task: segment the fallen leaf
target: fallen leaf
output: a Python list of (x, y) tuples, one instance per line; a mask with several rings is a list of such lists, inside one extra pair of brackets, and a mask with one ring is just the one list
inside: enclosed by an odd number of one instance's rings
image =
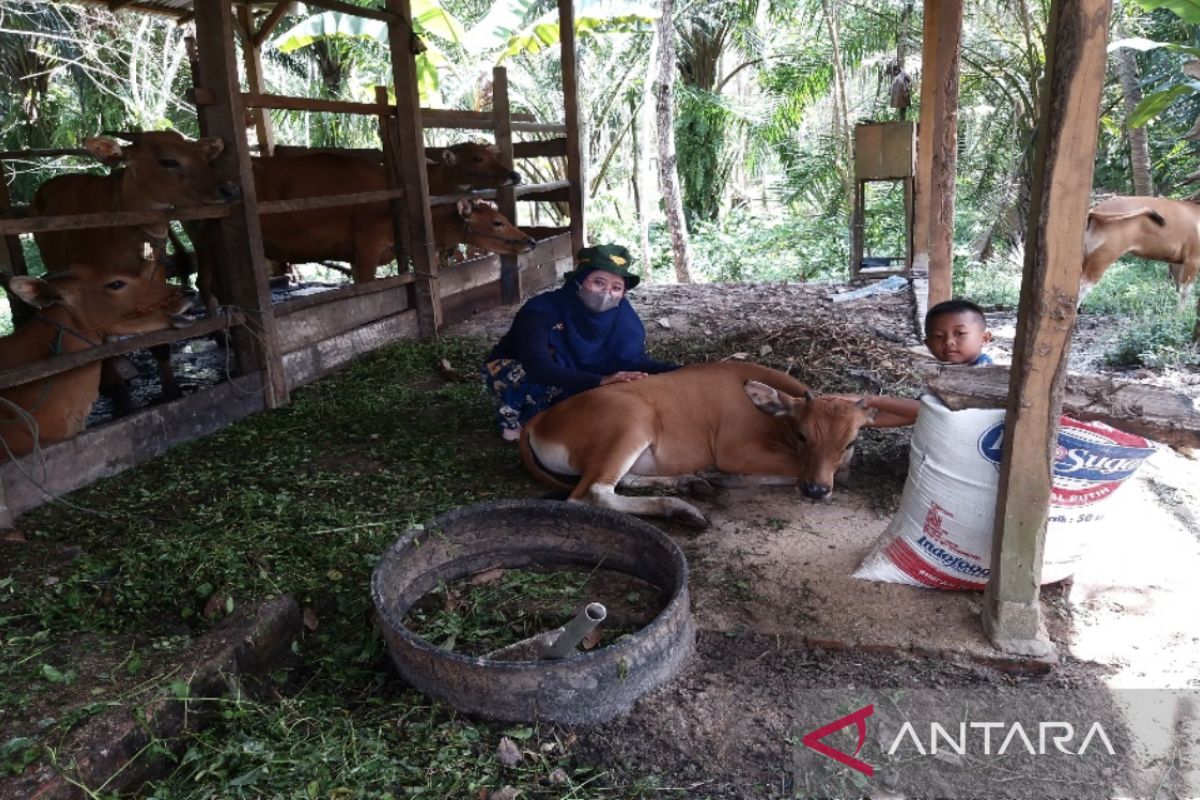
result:
[(13, 528), (14, 529), (7, 529), (4, 533), (2, 538), (4, 541), (17, 542), (26, 542), (27, 540), (25, 536), (21, 530)]
[(729, 356), (730, 359), (743, 360), (748, 359), (750, 354), (746, 352), (737, 352)]
[(667, 329), (671, 328), (671, 325), (669, 319), (664, 317), (657, 320), (657, 324), (663, 328)]
[(589, 650), (594, 648), (600, 643), (602, 636), (602, 631), (598, 628), (594, 628), (581, 640), (580, 645), (584, 650)]
[(496, 582), (503, 577), (505, 570), (499, 567), (493, 567), (476, 573), (469, 579), (469, 584), (473, 586), (478, 586)]
[(759, 350), (759, 357), (768, 355), (773, 352), (773, 348), (768, 344), (762, 346)]
[(508, 737), (502, 737), (497, 748), (497, 758), (503, 766), (513, 767), (520, 763), (522, 759), (522, 755), (519, 748), (513, 740)]
[(563, 768), (555, 768), (548, 776), (550, 784), (559, 785), (565, 784), (569, 781), (567, 774)]
[(319, 620), (315, 611), (310, 607), (305, 607), (302, 613), (302, 621), (305, 628), (311, 632), (316, 631), (319, 625)]
[(222, 615), (226, 606), (226, 598), (219, 593), (214, 593), (205, 604), (201, 615), (206, 619), (214, 619)]
[(453, 589), (448, 589), (443, 598), (443, 610), (449, 612), (453, 612), (461, 605), (462, 599), (461, 593)]
[(520, 791), (510, 786), (506, 786), (494, 791), (489, 795), (489, 800), (513, 800), (519, 796)]

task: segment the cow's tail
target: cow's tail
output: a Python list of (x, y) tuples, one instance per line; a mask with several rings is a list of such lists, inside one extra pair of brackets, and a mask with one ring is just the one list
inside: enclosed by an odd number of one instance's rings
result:
[(1162, 215), (1145, 205), (1131, 210), (1123, 212), (1104, 212), (1093, 209), (1088, 212), (1088, 225), (1094, 219), (1105, 221), (1116, 221), (1145, 216), (1161, 227), (1165, 227), (1166, 222)]
[(528, 472), (538, 480), (547, 485), (568, 491), (574, 489), (574, 483), (567, 482), (568, 477), (559, 475), (550, 471), (541, 464), (529, 443), (530, 431), (531, 426), (527, 424), (522, 428), (519, 441), (519, 448), (522, 461)]

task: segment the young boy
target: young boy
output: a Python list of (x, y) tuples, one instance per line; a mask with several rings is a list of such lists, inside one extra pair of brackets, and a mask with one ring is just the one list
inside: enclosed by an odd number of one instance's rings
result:
[[(971, 301), (957, 299), (938, 303), (927, 311), (924, 324), (926, 346), (939, 362), (954, 365), (984, 366), (993, 364), (992, 358), (983, 352), (983, 347), (992, 340), (992, 333), (986, 329), (986, 321), (982, 309)], [(892, 427), (914, 424), (919, 408), (919, 401), (909, 399), (878, 396), (866, 396), (867, 406), (879, 410), (874, 423), (874, 427)]]

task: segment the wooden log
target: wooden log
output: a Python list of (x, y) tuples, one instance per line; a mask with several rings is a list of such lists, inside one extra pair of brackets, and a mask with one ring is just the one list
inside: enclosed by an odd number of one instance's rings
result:
[(573, 252), (577, 252), (584, 247), (586, 240), (586, 221), (584, 215), (584, 205), (585, 169), (583, 159), (585, 151), (582, 144), (577, 83), (577, 67), (575, 22), (573, 0), (557, 0), (560, 32), (560, 50), (567, 147), (566, 178), (571, 183), (567, 191)]
[(213, 92), (214, 104), (197, 108), (202, 135), (221, 137), (226, 145), (214, 165), (223, 178), (236, 181), (241, 186), (242, 200), (218, 226), (219, 252), (227, 303), (243, 311), (247, 318), (246, 325), (235, 330), (233, 344), (241, 371), (248, 373), (257, 371), (266, 376), (263, 385), (265, 408), (275, 408), (289, 401), (280, 355), (266, 267), (250, 153), (246, 139), (245, 116), (237, 69), (231, 7), (224, 2), (201, 2), (194, 5), (197, 49), (197, 84)]
[[(1070, 373), (1065, 377), (1061, 413), (1082, 421), (1099, 421), (1121, 430), (1176, 447), (1200, 448), (1200, 413), (1192, 399), (1181, 393), (1132, 381)], [(1007, 404), (1010, 379), (1009, 366), (967, 367), (926, 366), (928, 387), (947, 407), (956, 410), (971, 408), (1004, 408)]]
[[(268, 108), (317, 112), (329, 112), (377, 116), (381, 111), (379, 104), (345, 101), (340, 101), (291, 96), (275, 95), (252, 92), (242, 93), (242, 102), (246, 107), (255, 109)], [(384, 112), (388, 113), (389, 106), (384, 106)]]
[(404, 197), (404, 189), (390, 189), (384, 190), (284, 200), (259, 202), (259, 215), (294, 211), (346, 206), (387, 201)]
[[(509, 116), (510, 112), (507, 72), (505, 67), (493, 67), (492, 94), (496, 144), (501, 162), (511, 164), (514, 159), (512, 121)], [(515, 255), (500, 255), (500, 281), (502, 301), (507, 304), (517, 303), (522, 297), (517, 260)], [(516, 226), (518, 220), (515, 194), (512, 186), (506, 186), (497, 190), (497, 209)]]
[(159, 345), (198, 337), (220, 330), (225, 330), (244, 324), (245, 316), (236, 310), (227, 317), (199, 321), (185, 328), (159, 331), (104, 344), (87, 350), (45, 359), (18, 367), (0, 371), (0, 389), (6, 389), (63, 372), (96, 361)]
[(394, 17), (388, 22), (389, 42), (396, 101), (395, 133), (399, 141), (398, 158), (405, 192), (410, 249), (408, 254), (419, 279), (414, 285), (415, 301), (421, 337), (435, 337), (441, 324), (440, 298), (437, 287), (438, 265), (429, 200), (428, 177), (424, 162), (423, 118), (419, 98), (414, 49), (419, 42), (411, 26), (412, 15), (409, 0), (387, 0), (387, 7)]
[(64, 215), (49, 217), (27, 217), (20, 219), (0, 220), (0, 235), (108, 227), (134, 226), (168, 222), (172, 220), (213, 219), (227, 218), (231, 212), (229, 206), (192, 206), (163, 210), (115, 212)]
[[(144, 409), (119, 420), (87, 430), (71, 439), (48, 446), (15, 462), (0, 463), (0, 525), (6, 516), (11, 518), (43, 504), (53, 497), (62, 495), (161, 454), (173, 445), (210, 434), (263, 408), (262, 374), (258, 372), (236, 378), (172, 402)], [(29, 476), (36, 476), (38, 483), (30, 481)]]
[(1048, 33), (1046, 69), (1027, 229), (1026, 252), (1006, 416), (996, 508), (990, 578), (984, 596), (983, 627), (995, 645), (1008, 652), (1038, 657), (1053, 651), (1041, 622), (1039, 595), (1044, 538), (1052, 486), (1052, 471), (1067, 362), (1076, 315), (1076, 302), (1083, 261), (1083, 237), (1093, 175), (1101, 94), (1104, 82), (1110, 0), (1052, 0)]

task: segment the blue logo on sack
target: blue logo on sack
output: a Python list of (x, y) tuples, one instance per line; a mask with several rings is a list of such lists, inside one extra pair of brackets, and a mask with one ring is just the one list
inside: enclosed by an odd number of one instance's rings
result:
[(1001, 454), (1003, 441), (1004, 423), (998, 422), (984, 430), (980, 436), (977, 445), (979, 453), (998, 468), (1001, 462)]

